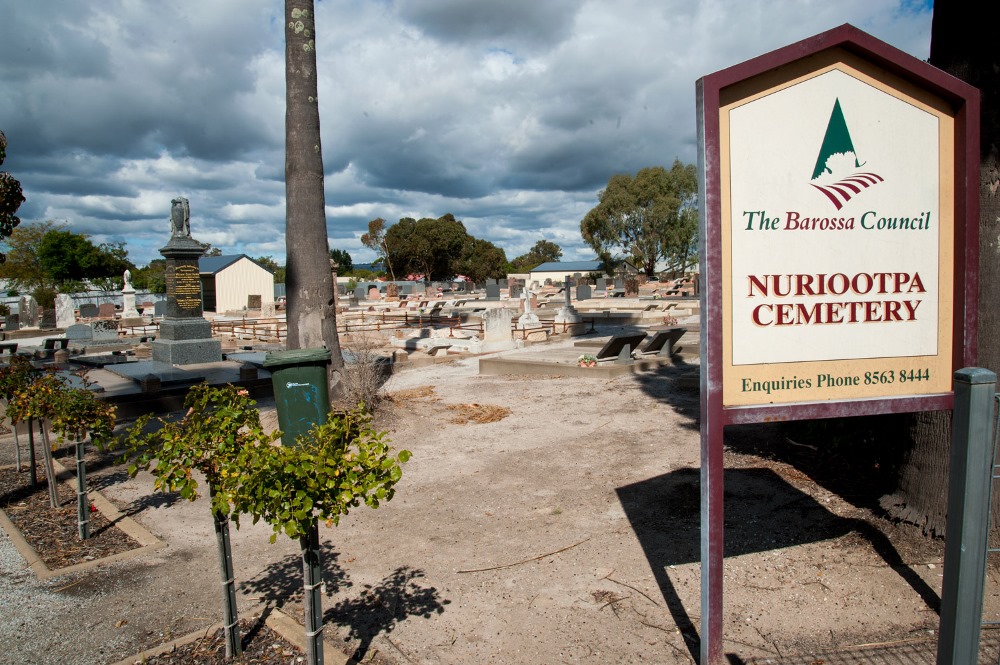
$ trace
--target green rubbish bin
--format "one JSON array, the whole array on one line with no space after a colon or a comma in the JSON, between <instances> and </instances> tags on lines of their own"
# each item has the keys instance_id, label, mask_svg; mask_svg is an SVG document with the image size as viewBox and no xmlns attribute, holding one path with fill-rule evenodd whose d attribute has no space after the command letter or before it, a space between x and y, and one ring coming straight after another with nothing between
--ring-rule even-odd
<instances>
[{"instance_id":1,"label":"green rubbish bin","mask_svg":"<svg viewBox=\"0 0 1000 665\"><path fill-rule=\"evenodd\" d=\"M327 377L327 367L331 359L331 353L326 347L270 352L266 355L263 366L271 372L279 427L282 432L283 445L294 445L296 437L306 434L315 424L325 424L330 407Z\"/></svg>"}]
</instances>

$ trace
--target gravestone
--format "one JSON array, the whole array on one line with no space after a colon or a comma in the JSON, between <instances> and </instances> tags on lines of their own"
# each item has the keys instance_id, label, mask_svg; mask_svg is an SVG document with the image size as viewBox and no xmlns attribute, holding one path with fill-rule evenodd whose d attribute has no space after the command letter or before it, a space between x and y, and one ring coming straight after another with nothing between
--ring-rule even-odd
<instances>
[{"instance_id":1,"label":"gravestone","mask_svg":"<svg viewBox=\"0 0 1000 665\"><path fill-rule=\"evenodd\" d=\"M247 309L253 310L257 310L261 309L262 305L262 296L258 294L248 294L247 305Z\"/></svg>"},{"instance_id":2,"label":"gravestone","mask_svg":"<svg viewBox=\"0 0 1000 665\"><path fill-rule=\"evenodd\" d=\"M94 331L91 325L85 324L74 324L66 327L64 335L68 340L92 340L94 337Z\"/></svg>"},{"instance_id":3,"label":"gravestone","mask_svg":"<svg viewBox=\"0 0 1000 665\"><path fill-rule=\"evenodd\" d=\"M366 299L367 293L365 287L361 286L357 286L354 291L354 299L358 301Z\"/></svg>"},{"instance_id":4,"label":"gravestone","mask_svg":"<svg viewBox=\"0 0 1000 665\"><path fill-rule=\"evenodd\" d=\"M92 339L97 340L114 340L118 339L119 321L112 319L108 320L99 320L92 323Z\"/></svg>"},{"instance_id":5,"label":"gravestone","mask_svg":"<svg viewBox=\"0 0 1000 665\"><path fill-rule=\"evenodd\" d=\"M165 316L167 308L167 304L165 300L156 301L153 305L153 317L160 318Z\"/></svg>"},{"instance_id":6,"label":"gravestone","mask_svg":"<svg viewBox=\"0 0 1000 665\"><path fill-rule=\"evenodd\" d=\"M381 298L380 293L378 287L372 286L368 289L367 298L369 300L380 300Z\"/></svg>"},{"instance_id":7,"label":"gravestone","mask_svg":"<svg viewBox=\"0 0 1000 665\"><path fill-rule=\"evenodd\" d=\"M391 283L386 284L386 300L390 300L395 301L399 299L399 289L398 285L393 282L389 282Z\"/></svg>"},{"instance_id":8,"label":"gravestone","mask_svg":"<svg viewBox=\"0 0 1000 665\"><path fill-rule=\"evenodd\" d=\"M97 305L92 303L83 303L80 307L80 318L87 319L96 318L99 314L99 309Z\"/></svg>"},{"instance_id":9,"label":"gravestone","mask_svg":"<svg viewBox=\"0 0 1000 665\"><path fill-rule=\"evenodd\" d=\"M601 278L597 278L596 283L596 291L606 291L607 287L607 280L602 277Z\"/></svg>"},{"instance_id":10,"label":"gravestone","mask_svg":"<svg viewBox=\"0 0 1000 665\"><path fill-rule=\"evenodd\" d=\"M498 285L503 289L509 288L509 283L508 279L504 278L499 280L498 281Z\"/></svg>"},{"instance_id":11,"label":"gravestone","mask_svg":"<svg viewBox=\"0 0 1000 665\"><path fill-rule=\"evenodd\" d=\"M135 306L135 290L132 284L130 271L126 269L123 275L123 281L124 285L122 291L122 296L123 302L121 315L123 319L131 319L138 318L140 315Z\"/></svg>"},{"instance_id":12,"label":"gravestone","mask_svg":"<svg viewBox=\"0 0 1000 665\"><path fill-rule=\"evenodd\" d=\"M521 295L523 288L522 284L516 283L511 283L509 290L509 299L519 299Z\"/></svg>"},{"instance_id":13,"label":"gravestone","mask_svg":"<svg viewBox=\"0 0 1000 665\"><path fill-rule=\"evenodd\" d=\"M541 323L537 316L532 310L533 306L537 306L537 301L534 292L526 289L522 295L524 303L524 313L518 319L517 328L521 330L541 327Z\"/></svg>"},{"instance_id":14,"label":"gravestone","mask_svg":"<svg viewBox=\"0 0 1000 665\"><path fill-rule=\"evenodd\" d=\"M20 318L21 327L25 327L29 328L37 326L38 318L38 307L37 302L31 295L26 295L21 298L18 311Z\"/></svg>"},{"instance_id":15,"label":"gravestone","mask_svg":"<svg viewBox=\"0 0 1000 665\"><path fill-rule=\"evenodd\" d=\"M496 280L492 280L492 284L489 280L486 285L486 301L499 301L500 297L500 289L499 285L494 281Z\"/></svg>"},{"instance_id":16,"label":"gravestone","mask_svg":"<svg viewBox=\"0 0 1000 665\"><path fill-rule=\"evenodd\" d=\"M55 309L47 309L41 309L40 318L40 327L44 329L52 329L56 327L56 322L57 318Z\"/></svg>"},{"instance_id":17,"label":"gravestone","mask_svg":"<svg viewBox=\"0 0 1000 665\"><path fill-rule=\"evenodd\" d=\"M5 317L4 328L5 331L14 331L19 330L20 326L19 319L19 314L10 314Z\"/></svg>"},{"instance_id":18,"label":"gravestone","mask_svg":"<svg viewBox=\"0 0 1000 665\"><path fill-rule=\"evenodd\" d=\"M55 297L55 312L56 320L55 325L59 328L66 328L76 323L75 309L72 297L66 294L57 294Z\"/></svg>"},{"instance_id":19,"label":"gravestone","mask_svg":"<svg viewBox=\"0 0 1000 665\"><path fill-rule=\"evenodd\" d=\"M203 316L200 273L198 262L204 251L203 245L191 237L189 205L187 198L180 197L172 201L170 220L171 224L171 236L166 246L158 250L166 259L165 275L167 302L166 312L156 340L152 342L152 362L161 362L171 365L184 365L222 361L221 341L212 337L211 325Z\"/></svg>"},{"instance_id":20,"label":"gravestone","mask_svg":"<svg viewBox=\"0 0 1000 665\"><path fill-rule=\"evenodd\" d=\"M557 313L555 317L555 322L560 324L577 323L581 322L582 318L573 306L571 300L571 289L569 285L570 275L565 275L566 285L564 292L564 305Z\"/></svg>"},{"instance_id":21,"label":"gravestone","mask_svg":"<svg viewBox=\"0 0 1000 665\"><path fill-rule=\"evenodd\" d=\"M116 311L115 307L113 303L101 303L98 308L98 318L107 319L112 319L116 316Z\"/></svg>"},{"instance_id":22,"label":"gravestone","mask_svg":"<svg viewBox=\"0 0 1000 665\"><path fill-rule=\"evenodd\" d=\"M263 302L260 309L262 318L272 318L276 316L276 307L274 301Z\"/></svg>"},{"instance_id":23,"label":"gravestone","mask_svg":"<svg viewBox=\"0 0 1000 665\"><path fill-rule=\"evenodd\" d=\"M483 311L482 318L484 330L483 343L483 352L495 351L513 347L513 338L511 324L514 312L505 307L496 307Z\"/></svg>"},{"instance_id":24,"label":"gravestone","mask_svg":"<svg viewBox=\"0 0 1000 665\"><path fill-rule=\"evenodd\" d=\"M587 300L591 298L592 294L590 285L586 283L581 283L583 284L578 285L576 291L576 300L579 301Z\"/></svg>"}]
</instances>

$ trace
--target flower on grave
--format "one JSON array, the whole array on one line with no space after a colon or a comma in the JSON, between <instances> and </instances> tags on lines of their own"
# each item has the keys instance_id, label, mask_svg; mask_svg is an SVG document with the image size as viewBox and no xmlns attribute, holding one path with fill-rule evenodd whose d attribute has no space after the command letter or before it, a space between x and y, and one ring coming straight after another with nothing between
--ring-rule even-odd
<instances>
[{"instance_id":1,"label":"flower on grave","mask_svg":"<svg viewBox=\"0 0 1000 665\"><path fill-rule=\"evenodd\" d=\"M593 367L597 365L597 359L593 355L585 353L579 356L578 361L578 365L582 367Z\"/></svg>"}]
</instances>

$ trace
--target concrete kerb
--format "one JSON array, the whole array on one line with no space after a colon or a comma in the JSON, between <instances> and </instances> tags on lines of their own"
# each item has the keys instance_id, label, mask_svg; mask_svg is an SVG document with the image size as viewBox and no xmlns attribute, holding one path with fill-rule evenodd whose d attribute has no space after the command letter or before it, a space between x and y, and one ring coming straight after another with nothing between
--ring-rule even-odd
<instances>
[{"instance_id":1,"label":"concrete kerb","mask_svg":"<svg viewBox=\"0 0 1000 665\"><path fill-rule=\"evenodd\" d=\"M73 573L80 572L119 561L130 560L165 546L165 544L131 518L122 513L98 491L90 490L87 497L96 509L111 523L139 543L140 547L113 555L57 569L50 569L25 539L4 512L0 509L0 524L8 535L12 543L36 576L42 581ZM53 460L57 479L63 478L63 484L75 497L76 491L75 485L64 479L69 473L57 460Z\"/></svg>"},{"instance_id":2,"label":"concrete kerb","mask_svg":"<svg viewBox=\"0 0 1000 665\"><path fill-rule=\"evenodd\" d=\"M222 623L216 623L207 628L186 635L172 641L144 651L112 664L113 665L134 665L144 663L147 659L162 655L168 654L181 647L213 634L222 628ZM303 626L290 617L278 608L271 608L263 621L266 625L285 640L305 652L306 646ZM339 648L324 639L324 662L334 665L345 665L350 661L350 657L343 653ZM264 608L258 608L262 613ZM256 610L250 614L257 614Z\"/></svg>"}]
</instances>

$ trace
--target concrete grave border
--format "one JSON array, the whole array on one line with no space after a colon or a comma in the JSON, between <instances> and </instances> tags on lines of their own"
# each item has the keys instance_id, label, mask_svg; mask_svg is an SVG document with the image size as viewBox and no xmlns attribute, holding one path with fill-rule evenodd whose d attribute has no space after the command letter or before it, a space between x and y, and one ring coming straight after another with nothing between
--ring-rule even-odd
<instances>
[{"instance_id":1,"label":"concrete grave border","mask_svg":"<svg viewBox=\"0 0 1000 665\"><path fill-rule=\"evenodd\" d=\"M84 571L114 562L130 560L165 546L164 542L160 540L130 517L126 516L98 491L88 489L88 498L97 510L116 527L139 543L139 547L109 556L57 569L50 569L22 535L20 531L9 519L4 511L0 509L0 525L8 535L12 543L34 574L42 581L73 573ZM53 460L57 480L69 472L57 460ZM63 478L62 484L71 490L74 497L76 493L76 486ZM12 464L3 468L15 468Z\"/></svg>"}]
</instances>

